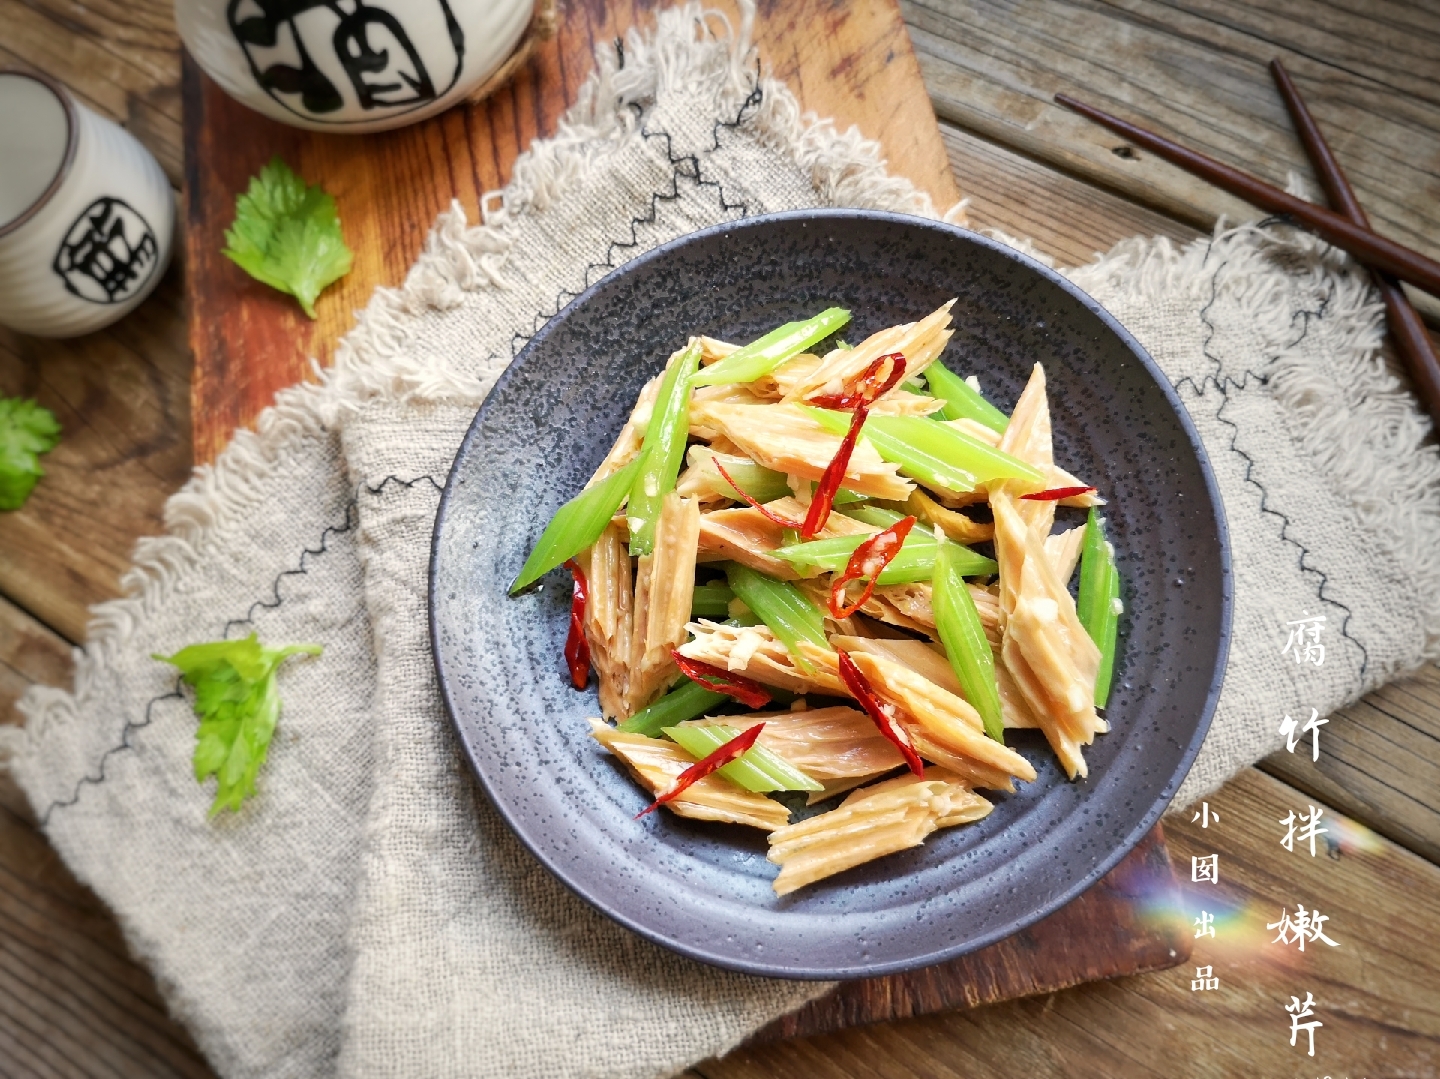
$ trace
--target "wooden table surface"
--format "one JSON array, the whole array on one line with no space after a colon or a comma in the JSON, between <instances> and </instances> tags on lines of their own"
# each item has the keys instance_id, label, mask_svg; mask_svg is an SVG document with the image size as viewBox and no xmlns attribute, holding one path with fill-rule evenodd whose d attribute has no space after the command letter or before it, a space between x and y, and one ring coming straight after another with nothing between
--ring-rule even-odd
<instances>
[{"instance_id":1,"label":"wooden table surface","mask_svg":"<svg viewBox=\"0 0 1440 1079\"><path fill-rule=\"evenodd\" d=\"M1204 830L1184 816L1166 825L1173 855L1218 852L1225 867L1221 936L1196 942L1193 964L1213 965L1220 989L1192 993L1188 966L1007 1004L768 1045L696 1066L690 1078L936 1076L1437 1076L1440 1065L1440 671L1430 668L1331 717L1319 762L1282 753L1239 775L1209 802L1224 822ZM1064 88L1279 182L1308 168L1263 63L1281 55L1310 102L1380 231L1440 256L1440 6L1392 0L1323 4L1310 0L914 0L903 8L958 182L976 225L1028 236L1062 265L1073 265L1135 233L1190 239L1222 213L1234 219L1259 215L1048 103ZM45 459L47 475L24 510L0 515L0 722L18 722L10 703L29 683L66 680L70 646L83 640L87 605L117 595L133 541L162 528L163 500L187 478L192 462L183 265L175 265L148 303L108 330L70 342L47 342L0 330L0 394L35 396L62 420L65 441ZM17 789L0 776L0 1076L210 1076L184 1031L167 1016L151 977L129 959L114 920L51 851ZM153 151L179 191L182 170L179 50L168 0L0 0L0 66L43 70L63 80L86 104L122 123ZM1274 821L1311 803L1350 820L1326 858L1286 854ZM1339 948L1304 953L1273 944L1266 925L1299 900L1324 913ZM1289 1045L1288 999L1311 992L1321 1021L1313 1060Z\"/></svg>"}]
</instances>

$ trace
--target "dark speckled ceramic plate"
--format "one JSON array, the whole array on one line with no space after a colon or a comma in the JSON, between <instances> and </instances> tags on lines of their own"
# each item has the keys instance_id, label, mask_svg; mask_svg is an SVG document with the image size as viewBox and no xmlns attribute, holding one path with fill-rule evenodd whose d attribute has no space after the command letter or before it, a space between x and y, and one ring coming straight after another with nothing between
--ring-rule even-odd
<instances>
[{"instance_id":1,"label":"dark speckled ceramic plate","mask_svg":"<svg viewBox=\"0 0 1440 1079\"><path fill-rule=\"evenodd\" d=\"M1227 649L1231 582L1223 513L1208 462L1181 404L1144 350L1093 301L1053 272L991 240L953 227L900 216L839 211L775 215L705 230L639 257L598 283L551 320L520 354L482 406L454 464L436 522L431 567L431 623L440 683L462 744L494 805L541 863L592 905L645 937L699 960L756 974L803 978L852 978L913 969L991 944L1062 906L1109 870L1153 826L1194 759L1215 708ZM922 847L880 859L780 899L773 895L764 836L747 828L687 821L663 812L632 820L649 799L589 736L586 718L598 713L594 694L571 689L561 660L570 595L565 573L552 573L539 590L511 600L504 593L554 510L578 491L609 448L639 390L690 333L742 341L835 303L855 312L849 340L924 315L953 296L955 334L943 357L954 370L977 374L990 398L1008 411L1036 360L1047 368L1057 459L1104 493L1126 601L1109 732L1086 751L1090 778L1068 783L1037 733L1009 737L1040 773L979 824L934 833Z\"/></svg>"}]
</instances>

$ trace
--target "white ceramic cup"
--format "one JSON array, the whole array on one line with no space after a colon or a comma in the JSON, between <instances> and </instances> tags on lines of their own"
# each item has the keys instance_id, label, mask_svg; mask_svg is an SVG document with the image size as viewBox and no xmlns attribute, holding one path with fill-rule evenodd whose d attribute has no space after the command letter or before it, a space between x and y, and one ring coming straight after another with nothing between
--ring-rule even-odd
<instances>
[{"instance_id":1,"label":"white ceramic cup","mask_svg":"<svg viewBox=\"0 0 1440 1079\"><path fill-rule=\"evenodd\" d=\"M176 21L181 37L198 64L232 97L276 120L299 127L336 132L379 131L406 125L440 112L468 95L502 64L521 39L532 15L534 0L175 0Z\"/></svg>"},{"instance_id":2,"label":"white ceramic cup","mask_svg":"<svg viewBox=\"0 0 1440 1079\"><path fill-rule=\"evenodd\" d=\"M0 323L22 332L49 337L77 336L111 323L138 305L160 280L171 254L174 225L174 199L168 180L151 154L130 133L73 101L61 85L42 75L0 70Z\"/></svg>"}]
</instances>

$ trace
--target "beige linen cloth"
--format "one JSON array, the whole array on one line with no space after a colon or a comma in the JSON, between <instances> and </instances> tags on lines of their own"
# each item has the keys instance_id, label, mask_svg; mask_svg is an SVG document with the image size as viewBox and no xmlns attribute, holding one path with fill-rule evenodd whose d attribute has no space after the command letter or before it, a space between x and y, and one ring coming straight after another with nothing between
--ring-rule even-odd
<instances>
[{"instance_id":1,"label":"beige linen cloth","mask_svg":"<svg viewBox=\"0 0 1440 1079\"><path fill-rule=\"evenodd\" d=\"M139 544L122 599L97 607L72 692L37 689L22 704L29 723L0 746L67 864L115 909L128 939L223 1077L662 1077L727 1048L827 986L739 977L678 958L609 923L556 883L513 839L473 783L455 747L434 679L425 619L428 545L441 485L476 406L525 341L573 296L634 254L707 224L768 211L838 204L934 215L926 197L886 172L873 144L800 114L790 91L758 73L747 34L692 6L662 12L653 32L599 52L597 73L555 137L531 147L482 226L469 226L458 206L441 216L402 289L378 291L321 383L294 387L168 503L166 535ZM1440 635L1440 467L1413 402L1375 355L1382 324L1366 279L1321 243L1274 223L1225 232L1184 248L1136 239L1071 275L1135 332L1177 387L1205 442L1223 494L1235 554L1235 639L1215 725L1176 803L1183 806L1280 744L1280 718L1328 712L1436 653ZM195 719L171 669L148 658L192 642L254 632L269 643L321 642L323 657L289 663L280 677L285 707L257 797L237 814L206 820L211 793L190 775ZM1324 664L1299 666L1285 649L1287 621L1324 614Z\"/></svg>"}]
</instances>

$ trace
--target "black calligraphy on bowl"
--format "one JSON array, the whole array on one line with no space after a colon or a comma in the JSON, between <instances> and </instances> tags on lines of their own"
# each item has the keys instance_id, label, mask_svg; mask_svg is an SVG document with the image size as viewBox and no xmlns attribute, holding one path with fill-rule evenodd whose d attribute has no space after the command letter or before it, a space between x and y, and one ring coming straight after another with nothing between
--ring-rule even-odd
<instances>
[{"instance_id":1,"label":"black calligraphy on bowl","mask_svg":"<svg viewBox=\"0 0 1440 1079\"><path fill-rule=\"evenodd\" d=\"M257 84L288 111L311 121L336 124L363 123L420 109L447 93L458 82L464 61L464 36L447 0L408 0L385 5L365 0L231 0L227 10L228 25L244 52ZM360 117L340 118L354 108L364 113Z\"/></svg>"},{"instance_id":2,"label":"black calligraphy on bowl","mask_svg":"<svg viewBox=\"0 0 1440 1079\"><path fill-rule=\"evenodd\" d=\"M159 262L159 244L153 231L142 216L121 199L106 196L93 201L67 231L51 266L63 280L67 291L82 299L99 304L123 303L142 289Z\"/></svg>"}]
</instances>

